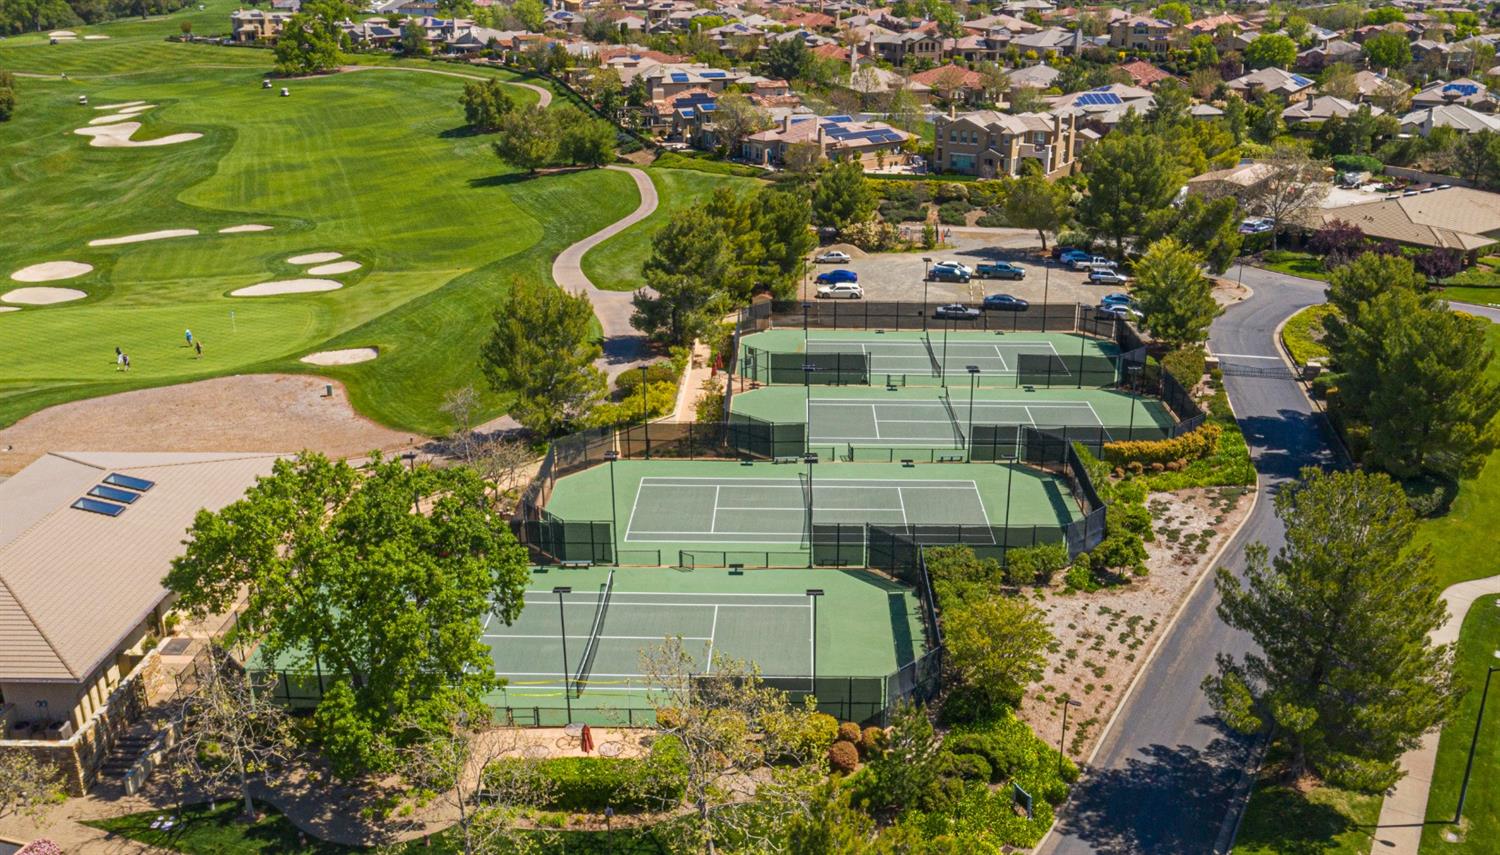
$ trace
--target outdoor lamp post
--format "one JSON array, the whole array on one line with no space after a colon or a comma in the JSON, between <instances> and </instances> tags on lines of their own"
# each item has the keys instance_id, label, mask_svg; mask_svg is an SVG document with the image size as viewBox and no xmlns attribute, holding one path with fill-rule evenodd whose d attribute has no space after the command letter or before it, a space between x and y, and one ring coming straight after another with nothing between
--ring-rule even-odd
<instances>
[{"instance_id":1,"label":"outdoor lamp post","mask_svg":"<svg viewBox=\"0 0 1500 855\"><path fill-rule=\"evenodd\" d=\"M1131 365L1126 368L1127 374L1130 378L1129 401L1130 406L1129 423L1127 438L1133 440L1133 424L1135 415L1137 392L1136 384L1142 367L1137 365Z\"/></svg>"},{"instance_id":2,"label":"outdoor lamp post","mask_svg":"<svg viewBox=\"0 0 1500 855\"><path fill-rule=\"evenodd\" d=\"M947 319L947 323L944 328L943 345L943 353L941 362L940 383L943 388L946 388L947 358L948 335L949 329L953 327L957 320L950 317Z\"/></svg>"},{"instance_id":3,"label":"outdoor lamp post","mask_svg":"<svg viewBox=\"0 0 1500 855\"><path fill-rule=\"evenodd\" d=\"M805 405L805 418L807 423L804 428L804 455L810 454L811 419L810 414L810 378L812 373L818 370L818 366L810 362L804 362L802 368L804 375Z\"/></svg>"},{"instance_id":4,"label":"outdoor lamp post","mask_svg":"<svg viewBox=\"0 0 1500 855\"><path fill-rule=\"evenodd\" d=\"M647 384L647 377L648 367L644 364L639 367L641 378L640 382L642 402L643 433L645 446L645 458L650 459L649 418Z\"/></svg>"},{"instance_id":5,"label":"outdoor lamp post","mask_svg":"<svg viewBox=\"0 0 1500 855\"><path fill-rule=\"evenodd\" d=\"M804 344L807 340L809 331L809 312L812 306L811 302L804 302L801 304L804 338Z\"/></svg>"},{"instance_id":6,"label":"outdoor lamp post","mask_svg":"<svg viewBox=\"0 0 1500 855\"><path fill-rule=\"evenodd\" d=\"M1500 670L1500 666L1488 666L1484 686L1477 716L1460 791L1454 823L1458 824L1461 819L1478 741L1480 734L1491 679L1494 673Z\"/></svg>"},{"instance_id":7,"label":"outdoor lamp post","mask_svg":"<svg viewBox=\"0 0 1500 855\"><path fill-rule=\"evenodd\" d=\"M925 330L927 326L928 298L928 290L930 279L929 266L933 260L929 257L923 257L922 260L924 264L924 275L923 280L924 286L922 311L923 319L923 326Z\"/></svg>"},{"instance_id":8,"label":"outdoor lamp post","mask_svg":"<svg viewBox=\"0 0 1500 855\"><path fill-rule=\"evenodd\" d=\"M825 594L825 590L818 588L811 588L806 590L806 595L811 599L812 617L811 663L811 675L810 679L812 692L816 695L816 655L817 633L817 607L818 599Z\"/></svg>"},{"instance_id":9,"label":"outdoor lamp post","mask_svg":"<svg viewBox=\"0 0 1500 855\"><path fill-rule=\"evenodd\" d=\"M569 681L569 668L566 641L566 634L564 596L572 592L572 588L568 586L556 586L552 592L558 596L561 637L562 644L564 693L568 719L569 723L572 724L571 711L571 697Z\"/></svg>"},{"instance_id":10,"label":"outdoor lamp post","mask_svg":"<svg viewBox=\"0 0 1500 855\"><path fill-rule=\"evenodd\" d=\"M806 453L803 460L807 468L808 489L807 494L807 526L809 549L809 568L814 567L813 556L813 518L814 498L813 475L813 465L818 462L817 454Z\"/></svg>"},{"instance_id":11,"label":"outdoor lamp post","mask_svg":"<svg viewBox=\"0 0 1500 855\"><path fill-rule=\"evenodd\" d=\"M1043 331L1046 331L1045 323L1046 319L1046 308L1050 291L1050 259L1044 254L1042 261L1044 268L1044 287L1043 310Z\"/></svg>"},{"instance_id":12,"label":"outdoor lamp post","mask_svg":"<svg viewBox=\"0 0 1500 855\"><path fill-rule=\"evenodd\" d=\"M970 392L967 418L968 430L966 434L967 441L966 462L972 462L973 433L972 435L974 398L977 379L981 370L978 365L967 365L966 369L970 377Z\"/></svg>"},{"instance_id":13,"label":"outdoor lamp post","mask_svg":"<svg viewBox=\"0 0 1500 855\"><path fill-rule=\"evenodd\" d=\"M1063 712L1062 733L1060 734L1059 745L1058 777L1062 778L1064 755L1064 742L1066 734L1068 711L1070 707L1082 707L1082 702L1071 699L1066 699L1063 706Z\"/></svg>"},{"instance_id":14,"label":"outdoor lamp post","mask_svg":"<svg viewBox=\"0 0 1500 855\"><path fill-rule=\"evenodd\" d=\"M618 451L611 449L604 452L603 458L609 463L611 509L612 537L619 538L616 499L616 493L614 464L619 456ZM615 566L620 566L618 547L616 543L613 550Z\"/></svg>"}]
</instances>

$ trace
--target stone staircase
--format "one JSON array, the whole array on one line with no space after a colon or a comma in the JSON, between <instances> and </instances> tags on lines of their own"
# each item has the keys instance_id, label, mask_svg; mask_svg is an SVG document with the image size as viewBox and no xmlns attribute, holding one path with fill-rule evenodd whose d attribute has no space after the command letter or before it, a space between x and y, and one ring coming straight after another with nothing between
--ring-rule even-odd
<instances>
[{"instance_id":1,"label":"stone staircase","mask_svg":"<svg viewBox=\"0 0 1500 855\"><path fill-rule=\"evenodd\" d=\"M166 713L153 709L139 720L133 723L127 731L118 738L99 769L99 779L116 781L124 778L127 773L153 743L166 723Z\"/></svg>"}]
</instances>

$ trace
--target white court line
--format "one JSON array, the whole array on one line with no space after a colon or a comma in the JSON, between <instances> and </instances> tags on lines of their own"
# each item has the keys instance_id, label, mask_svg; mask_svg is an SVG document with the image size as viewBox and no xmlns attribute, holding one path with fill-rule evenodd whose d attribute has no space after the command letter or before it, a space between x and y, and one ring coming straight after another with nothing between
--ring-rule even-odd
<instances>
[{"instance_id":1,"label":"white court line","mask_svg":"<svg viewBox=\"0 0 1500 855\"><path fill-rule=\"evenodd\" d=\"M881 420L879 414L878 409L876 404L872 403L870 407L874 429L876 434L876 438L880 439L879 425Z\"/></svg>"},{"instance_id":2,"label":"white court line","mask_svg":"<svg viewBox=\"0 0 1500 855\"><path fill-rule=\"evenodd\" d=\"M534 634L498 635L482 635L482 638L503 639L555 639L560 637L555 634ZM664 636L620 636L600 635L599 640L659 640ZM699 640L710 641L712 637L680 636L685 640ZM593 637L589 635L570 635L565 637L572 639L587 639Z\"/></svg>"},{"instance_id":3,"label":"white court line","mask_svg":"<svg viewBox=\"0 0 1500 855\"><path fill-rule=\"evenodd\" d=\"M994 348L1001 362L1002 370L1010 370L1008 364L1005 360L1003 354L997 344Z\"/></svg>"},{"instance_id":4,"label":"white court line","mask_svg":"<svg viewBox=\"0 0 1500 855\"><path fill-rule=\"evenodd\" d=\"M719 610L716 604L714 611L711 627L711 633L709 639L709 646L706 659L706 663L705 674L711 673L713 662L713 655Z\"/></svg>"},{"instance_id":5,"label":"white court line","mask_svg":"<svg viewBox=\"0 0 1500 855\"><path fill-rule=\"evenodd\" d=\"M722 485L716 485L714 489L714 502L709 533L715 533L716 527L717 514L719 509L719 498Z\"/></svg>"},{"instance_id":6,"label":"white court line","mask_svg":"<svg viewBox=\"0 0 1500 855\"><path fill-rule=\"evenodd\" d=\"M639 507L639 503L641 492L644 487L646 479L644 478L638 483L636 493L631 508L631 512L627 524L624 540L628 542L630 533L633 528L633 523L636 512Z\"/></svg>"},{"instance_id":7,"label":"white court line","mask_svg":"<svg viewBox=\"0 0 1500 855\"><path fill-rule=\"evenodd\" d=\"M900 509L902 517L903 526L909 524L904 498L904 489L898 488L897 493L900 504Z\"/></svg>"},{"instance_id":8,"label":"white court line","mask_svg":"<svg viewBox=\"0 0 1500 855\"><path fill-rule=\"evenodd\" d=\"M942 406L938 400L894 400L878 398L818 398L810 401L823 406L864 406L869 405L906 408L930 406ZM1068 408L1093 408L1089 401L1070 401L1066 400L1048 401L1035 399L1017 400L975 399L976 409L982 405L995 406L1054 406Z\"/></svg>"},{"instance_id":9,"label":"white court line","mask_svg":"<svg viewBox=\"0 0 1500 855\"><path fill-rule=\"evenodd\" d=\"M662 591L631 591L629 592L619 592L625 596L707 596L724 595L738 597L780 597L800 600L804 595L797 593L785 593L781 594L767 593L745 593L711 594L698 592ZM553 598L557 596L549 590L527 590L525 594L534 594L545 595ZM707 606L716 605L718 601L711 601L703 604Z\"/></svg>"}]
</instances>

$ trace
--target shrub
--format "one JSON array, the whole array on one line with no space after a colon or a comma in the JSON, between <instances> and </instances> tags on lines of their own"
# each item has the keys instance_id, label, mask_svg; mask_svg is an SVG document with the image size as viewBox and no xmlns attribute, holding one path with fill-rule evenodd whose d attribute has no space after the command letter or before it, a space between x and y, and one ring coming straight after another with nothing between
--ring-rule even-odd
<instances>
[{"instance_id":1,"label":"shrub","mask_svg":"<svg viewBox=\"0 0 1500 855\"><path fill-rule=\"evenodd\" d=\"M832 743L827 752L827 757L830 768L835 772L846 773L852 772L857 768L859 759L857 749L853 743L843 740Z\"/></svg>"},{"instance_id":2,"label":"shrub","mask_svg":"<svg viewBox=\"0 0 1500 855\"><path fill-rule=\"evenodd\" d=\"M1377 158L1367 155L1343 154L1345 155L1335 155L1332 159L1334 169L1340 172L1369 172L1377 175L1382 173L1385 165Z\"/></svg>"},{"instance_id":3,"label":"shrub","mask_svg":"<svg viewBox=\"0 0 1500 855\"><path fill-rule=\"evenodd\" d=\"M840 736L839 724L835 718L824 713L815 712L808 715L779 716L765 722L770 740L791 756L801 758L814 758L824 753Z\"/></svg>"},{"instance_id":4,"label":"shrub","mask_svg":"<svg viewBox=\"0 0 1500 855\"><path fill-rule=\"evenodd\" d=\"M967 201L953 201L942 204L938 209L938 216L939 222L945 225L965 225L967 221L967 215L971 208Z\"/></svg>"},{"instance_id":5,"label":"shrub","mask_svg":"<svg viewBox=\"0 0 1500 855\"><path fill-rule=\"evenodd\" d=\"M657 742L649 756L642 758L567 757L544 760L537 765L537 772L551 784L551 797L543 807L559 810L582 811L601 811L608 806L620 811L657 810L680 802L685 788L685 770L679 745L674 739L664 738ZM504 774L499 767L526 761L506 758L494 762L486 771L486 779Z\"/></svg>"},{"instance_id":6,"label":"shrub","mask_svg":"<svg viewBox=\"0 0 1500 855\"><path fill-rule=\"evenodd\" d=\"M1116 465L1127 465L1137 462L1148 465L1160 464L1164 469L1166 463L1179 460L1196 460L1210 455L1216 450L1223 428L1214 422L1207 422L1198 429L1174 438L1144 441L1122 441L1106 443L1103 450L1105 460Z\"/></svg>"},{"instance_id":7,"label":"shrub","mask_svg":"<svg viewBox=\"0 0 1500 855\"><path fill-rule=\"evenodd\" d=\"M1202 378L1206 371L1206 354L1202 347L1192 346L1178 349L1166 354L1161 360L1162 368L1185 388L1191 390Z\"/></svg>"},{"instance_id":8,"label":"shrub","mask_svg":"<svg viewBox=\"0 0 1500 855\"><path fill-rule=\"evenodd\" d=\"M993 769L985 756L975 753L953 755L950 769L957 777L967 781L978 781L988 783L993 779Z\"/></svg>"},{"instance_id":9,"label":"shrub","mask_svg":"<svg viewBox=\"0 0 1500 855\"><path fill-rule=\"evenodd\" d=\"M1067 546L1062 543L1055 543L1009 550L1007 554L1007 564L1005 570L1006 580L1015 584L1033 583L1038 584L1047 584L1056 572L1068 564Z\"/></svg>"},{"instance_id":10,"label":"shrub","mask_svg":"<svg viewBox=\"0 0 1500 855\"><path fill-rule=\"evenodd\" d=\"M1408 505L1417 516L1427 518L1441 516L1447 512L1458 492L1459 486L1456 481L1448 477L1432 473L1428 473L1403 481L1400 485L1405 493Z\"/></svg>"},{"instance_id":11,"label":"shrub","mask_svg":"<svg viewBox=\"0 0 1500 855\"><path fill-rule=\"evenodd\" d=\"M666 730L673 730L682 726L683 720L680 711L674 708L668 707L664 707L656 710L656 718L659 727Z\"/></svg>"},{"instance_id":12,"label":"shrub","mask_svg":"<svg viewBox=\"0 0 1500 855\"><path fill-rule=\"evenodd\" d=\"M859 743L862 737L862 732L858 724L851 722L843 722L838 725L837 734L838 740L855 744Z\"/></svg>"},{"instance_id":13,"label":"shrub","mask_svg":"<svg viewBox=\"0 0 1500 855\"><path fill-rule=\"evenodd\" d=\"M868 757L883 750L886 743L886 733L882 728L871 726L865 728L862 733L859 747L863 756Z\"/></svg>"},{"instance_id":14,"label":"shrub","mask_svg":"<svg viewBox=\"0 0 1500 855\"><path fill-rule=\"evenodd\" d=\"M1065 575L1065 582L1068 588L1080 591L1091 591L1097 589L1098 585L1092 574L1092 560L1087 552L1076 557Z\"/></svg>"}]
</instances>

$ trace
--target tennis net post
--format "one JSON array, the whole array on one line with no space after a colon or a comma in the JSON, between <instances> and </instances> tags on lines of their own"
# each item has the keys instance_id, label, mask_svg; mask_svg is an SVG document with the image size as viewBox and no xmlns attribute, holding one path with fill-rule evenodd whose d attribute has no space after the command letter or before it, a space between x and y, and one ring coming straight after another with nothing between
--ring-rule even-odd
<instances>
[{"instance_id":1,"label":"tennis net post","mask_svg":"<svg viewBox=\"0 0 1500 855\"><path fill-rule=\"evenodd\" d=\"M944 387L939 397L947 413L959 447L963 447L966 441L961 425L952 406L948 388Z\"/></svg>"},{"instance_id":2,"label":"tennis net post","mask_svg":"<svg viewBox=\"0 0 1500 855\"><path fill-rule=\"evenodd\" d=\"M924 329L922 339L930 360L934 377L943 377L943 366L939 361L932 345L929 332Z\"/></svg>"},{"instance_id":3,"label":"tennis net post","mask_svg":"<svg viewBox=\"0 0 1500 855\"><path fill-rule=\"evenodd\" d=\"M574 680L574 697L581 697L584 690L593 665L613 589L614 577L613 568L609 573L587 644Z\"/></svg>"}]
</instances>

